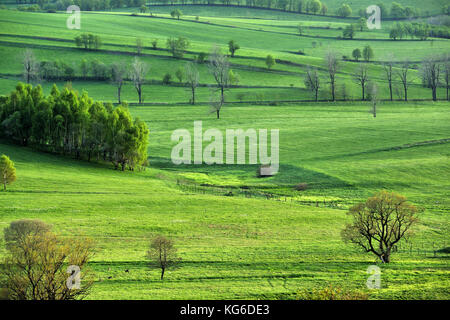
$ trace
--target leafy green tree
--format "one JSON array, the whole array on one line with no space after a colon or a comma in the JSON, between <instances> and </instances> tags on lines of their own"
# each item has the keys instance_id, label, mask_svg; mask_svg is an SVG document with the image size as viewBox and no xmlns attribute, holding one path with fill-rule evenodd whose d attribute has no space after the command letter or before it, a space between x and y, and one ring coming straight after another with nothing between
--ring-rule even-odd
<instances>
[{"instance_id":1,"label":"leafy green tree","mask_svg":"<svg viewBox=\"0 0 450 320\"><path fill-rule=\"evenodd\" d=\"M189 42L186 38L180 37L178 39L172 38L168 38L166 42L166 46L171 53L173 57L178 58L182 58L184 55L185 51L189 46Z\"/></svg>"},{"instance_id":2,"label":"leafy green tree","mask_svg":"<svg viewBox=\"0 0 450 320\"><path fill-rule=\"evenodd\" d=\"M339 9L338 7L337 14L342 17L347 17L351 16L352 12L352 11L351 7L347 4L344 3Z\"/></svg>"},{"instance_id":3,"label":"leafy green tree","mask_svg":"<svg viewBox=\"0 0 450 320\"><path fill-rule=\"evenodd\" d=\"M368 45L364 47L363 52L363 56L365 60L365 61L369 62L370 61L374 58L374 53L370 45Z\"/></svg>"},{"instance_id":4,"label":"leafy green tree","mask_svg":"<svg viewBox=\"0 0 450 320\"><path fill-rule=\"evenodd\" d=\"M360 31L362 32L367 26L367 19L365 17L361 17L358 21L357 25Z\"/></svg>"},{"instance_id":5,"label":"leafy green tree","mask_svg":"<svg viewBox=\"0 0 450 320\"><path fill-rule=\"evenodd\" d=\"M355 29L353 24L349 24L351 25L347 25L343 31L343 38L353 39L355 34Z\"/></svg>"},{"instance_id":6,"label":"leafy green tree","mask_svg":"<svg viewBox=\"0 0 450 320\"><path fill-rule=\"evenodd\" d=\"M360 57L361 59L362 55L361 50L359 48L355 48L357 49L354 49L352 53L352 57L357 61L359 60Z\"/></svg>"},{"instance_id":7,"label":"leafy green tree","mask_svg":"<svg viewBox=\"0 0 450 320\"><path fill-rule=\"evenodd\" d=\"M174 18L176 17L179 21L180 18L183 14L181 10L177 9L174 10L170 12L172 13L170 13L173 19Z\"/></svg>"},{"instance_id":8,"label":"leafy green tree","mask_svg":"<svg viewBox=\"0 0 450 320\"><path fill-rule=\"evenodd\" d=\"M276 63L276 62L272 55L268 54L265 60L265 63L268 69L271 69Z\"/></svg>"},{"instance_id":9,"label":"leafy green tree","mask_svg":"<svg viewBox=\"0 0 450 320\"><path fill-rule=\"evenodd\" d=\"M234 40L230 40L228 44L229 52L231 53L231 57L234 57L236 51L240 49L240 48L239 44L235 43L235 41Z\"/></svg>"},{"instance_id":10,"label":"leafy green tree","mask_svg":"<svg viewBox=\"0 0 450 320\"><path fill-rule=\"evenodd\" d=\"M13 161L11 161L9 157L3 154L0 158L0 182L4 187L4 191L6 191L6 186L12 183L16 180L16 169L15 169Z\"/></svg>"},{"instance_id":11,"label":"leafy green tree","mask_svg":"<svg viewBox=\"0 0 450 320\"><path fill-rule=\"evenodd\" d=\"M182 83L184 75L183 69L179 68L178 68L175 73L175 75L179 81L181 83Z\"/></svg>"},{"instance_id":12,"label":"leafy green tree","mask_svg":"<svg viewBox=\"0 0 450 320\"><path fill-rule=\"evenodd\" d=\"M309 11L315 14L319 13L322 7L322 4L320 0L312 0L308 3Z\"/></svg>"}]
</instances>

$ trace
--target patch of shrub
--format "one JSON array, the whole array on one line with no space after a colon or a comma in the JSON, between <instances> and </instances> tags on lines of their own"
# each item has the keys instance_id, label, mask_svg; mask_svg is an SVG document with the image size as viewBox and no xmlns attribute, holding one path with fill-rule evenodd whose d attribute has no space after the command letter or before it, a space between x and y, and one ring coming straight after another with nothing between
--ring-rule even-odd
<instances>
[{"instance_id":1,"label":"patch of shrub","mask_svg":"<svg viewBox=\"0 0 450 320\"><path fill-rule=\"evenodd\" d=\"M344 288L340 287L335 287L331 284L326 287L321 289L303 290L299 291L296 298L299 300L368 300L368 293L351 289Z\"/></svg>"},{"instance_id":2,"label":"patch of shrub","mask_svg":"<svg viewBox=\"0 0 450 320\"><path fill-rule=\"evenodd\" d=\"M299 191L303 191L308 189L308 184L306 183L300 183L294 186L295 191L296 190Z\"/></svg>"}]
</instances>

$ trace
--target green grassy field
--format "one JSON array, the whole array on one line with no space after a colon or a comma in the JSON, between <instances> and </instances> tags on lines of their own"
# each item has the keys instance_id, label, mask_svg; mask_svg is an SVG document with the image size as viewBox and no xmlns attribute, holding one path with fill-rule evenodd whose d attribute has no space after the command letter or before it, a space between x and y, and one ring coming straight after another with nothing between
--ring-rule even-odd
<instances>
[{"instance_id":1,"label":"green grassy field","mask_svg":"<svg viewBox=\"0 0 450 320\"><path fill-rule=\"evenodd\" d=\"M130 103L130 113L146 122L150 130L148 154L150 165L144 172L118 172L108 163L79 161L9 144L0 138L0 154L7 154L16 164L18 179L6 192L0 192L0 256L5 255L3 230L12 221L23 218L38 218L53 225L55 231L64 236L90 236L96 241L96 254L90 265L96 277L90 299L295 299L299 290L325 287L329 284L368 292L370 299L450 299L449 256L434 251L449 246L450 170L450 106L445 100L445 87L438 88L438 102L431 102L431 89L422 87L419 69L421 59L432 53L441 54L450 52L450 41L436 38L425 41L390 41L388 34L393 21L385 21L381 30L358 32L354 40L337 39L343 27L355 20L233 7L180 6L186 15L179 21L168 17L174 6L155 6L151 10L156 17L130 15L136 8L121 9L110 12L82 12L82 30L66 29L67 14L0 10L0 95L9 94L22 77L22 54L26 48L32 49L38 60L61 60L74 67L78 77L81 59L97 59L107 64L119 61L130 63L134 57L136 38L143 39L144 49L140 58L150 66L144 91L144 105L137 105L137 96L132 84L126 81L121 98ZM414 204L424 209L414 236L402 244L390 263L381 266L382 289L366 290L367 267L377 262L375 258L342 241L340 233L349 218L346 214L348 207L383 189L402 193ZM193 132L193 122L203 121L203 129L280 129L280 172L275 176L263 179L256 176L258 165L174 165L169 158L174 144L170 139L173 130L185 128ZM371 103L362 101L310 102L312 94L306 90L303 80L307 67L318 67L322 79L321 100L329 100L329 90L323 65L323 56L331 48L348 57L354 48L362 48L368 44L374 49L375 57L369 68L371 80L379 85L380 99L388 99L388 92L382 63L389 53L395 53L395 62L412 61L409 101L379 102L376 119L369 112ZM199 66L201 88L197 92L198 105L188 105L189 89L177 83L162 86L161 79L168 72L172 74L200 52L208 53L215 44L225 49L232 38L242 47L230 61L232 69L240 75L240 83L226 92L226 102L219 121L210 111L209 102L214 81L205 64ZM157 270L149 268L145 256L150 237L161 233L173 238L183 260L179 269L168 272L162 283ZM109 81L75 80L70 85L79 92L88 91L90 97L106 102L116 102L116 89ZM339 100L341 86L345 83L350 99L359 100L361 94L352 74L359 64L341 60L337 81ZM166 37L187 36L191 44L183 60L172 58L165 48ZM73 38L84 32L100 35L104 44L99 51L76 49ZM279 60L272 70L267 70L264 60L269 53ZM430 13L437 13L444 2L436 0L427 4ZM45 93L49 93L54 82L40 81ZM398 0L403 4L424 7L423 2ZM298 183L308 183L306 191L293 190ZM296 30L301 21L306 33L298 37ZM150 49L152 39L159 39L159 50ZM341 1L328 1L330 10L340 5ZM400 81L395 77L394 88L400 88ZM360 1L357 6L365 6L369 1ZM62 88L66 81L54 81ZM242 189L252 196L245 198Z\"/></svg>"}]
</instances>

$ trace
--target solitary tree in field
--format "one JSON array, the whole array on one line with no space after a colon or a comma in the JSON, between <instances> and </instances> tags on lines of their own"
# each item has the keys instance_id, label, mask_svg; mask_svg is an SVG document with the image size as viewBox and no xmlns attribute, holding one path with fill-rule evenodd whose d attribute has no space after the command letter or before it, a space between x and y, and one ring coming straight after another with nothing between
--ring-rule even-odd
<instances>
[{"instance_id":1,"label":"solitary tree in field","mask_svg":"<svg viewBox=\"0 0 450 320\"><path fill-rule=\"evenodd\" d=\"M148 70L148 68L146 64L138 59L136 56L131 66L130 77L133 82L133 83L138 94L139 104L143 103L142 102L142 91L143 85L145 81L145 76Z\"/></svg>"},{"instance_id":2,"label":"solitary tree in field","mask_svg":"<svg viewBox=\"0 0 450 320\"><path fill-rule=\"evenodd\" d=\"M354 74L354 81L360 85L361 86L362 94L362 99L364 102L365 98L365 91L367 84L369 80L368 72L368 68L366 64L360 64Z\"/></svg>"},{"instance_id":3,"label":"solitary tree in field","mask_svg":"<svg viewBox=\"0 0 450 320\"><path fill-rule=\"evenodd\" d=\"M342 237L344 241L350 242L375 255L384 263L389 263L391 258L391 253L394 246L411 232L410 228L418 221L417 216L418 209L407 202L405 197L398 194L382 191L369 198L363 203L359 203L351 208L348 213L352 218L352 223L348 224L342 232Z\"/></svg>"},{"instance_id":4,"label":"solitary tree in field","mask_svg":"<svg viewBox=\"0 0 450 320\"><path fill-rule=\"evenodd\" d=\"M408 78L409 65L410 65L408 61L404 61L406 62L403 62L400 69L397 73L401 81L403 87L404 93L404 100L407 101L408 101L408 89L410 82Z\"/></svg>"},{"instance_id":5,"label":"solitary tree in field","mask_svg":"<svg viewBox=\"0 0 450 320\"><path fill-rule=\"evenodd\" d=\"M437 101L437 89L440 83L441 69L437 57L431 56L424 60L422 66L422 75L424 84L432 90L432 97L433 101Z\"/></svg>"},{"instance_id":6,"label":"solitary tree in field","mask_svg":"<svg viewBox=\"0 0 450 320\"><path fill-rule=\"evenodd\" d=\"M336 75L338 70L339 62L338 58L337 53L332 51L328 51L325 57L325 66L328 72L329 76L331 92L332 101L335 101L336 97L335 93L336 91Z\"/></svg>"},{"instance_id":7,"label":"solitary tree in field","mask_svg":"<svg viewBox=\"0 0 450 320\"><path fill-rule=\"evenodd\" d=\"M358 20L357 25L360 31L362 31L366 28L367 24L367 19L364 17L362 17Z\"/></svg>"},{"instance_id":8,"label":"solitary tree in field","mask_svg":"<svg viewBox=\"0 0 450 320\"><path fill-rule=\"evenodd\" d=\"M143 43L142 44L142 39L140 38L136 38L136 53L137 55L141 55L142 51Z\"/></svg>"},{"instance_id":9,"label":"solitary tree in field","mask_svg":"<svg viewBox=\"0 0 450 320\"><path fill-rule=\"evenodd\" d=\"M365 60L365 61L369 62L372 58L373 60L374 54L373 50L368 44L365 48L364 46L363 52L363 56Z\"/></svg>"},{"instance_id":10,"label":"solitary tree in field","mask_svg":"<svg viewBox=\"0 0 450 320\"><path fill-rule=\"evenodd\" d=\"M221 53L219 48L215 47L212 51L209 57L209 71L213 76L218 88L220 92L220 107L224 105L224 94L225 90L229 87L230 83L229 72L230 68L229 66L229 62L226 56ZM220 119L220 108L216 109L217 118Z\"/></svg>"},{"instance_id":11,"label":"solitary tree in field","mask_svg":"<svg viewBox=\"0 0 450 320\"><path fill-rule=\"evenodd\" d=\"M318 93L320 86L320 79L318 74L317 69L308 69L305 75L304 81L306 88L307 88L314 93L315 97L315 101L318 101Z\"/></svg>"},{"instance_id":12,"label":"solitary tree in field","mask_svg":"<svg viewBox=\"0 0 450 320\"><path fill-rule=\"evenodd\" d=\"M352 14L352 10L351 7L347 4L341 4L343 5L339 8L338 9L336 13L340 16L343 17L348 17Z\"/></svg>"},{"instance_id":13,"label":"solitary tree in field","mask_svg":"<svg viewBox=\"0 0 450 320\"><path fill-rule=\"evenodd\" d=\"M265 63L268 69L271 69L276 63L276 62L272 55L268 54L266 58Z\"/></svg>"},{"instance_id":14,"label":"solitary tree in field","mask_svg":"<svg viewBox=\"0 0 450 320\"><path fill-rule=\"evenodd\" d=\"M353 58L357 61L362 57L361 50L357 48L353 50L352 54Z\"/></svg>"},{"instance_id":15,"label":"solitary tree in field","mask_svg":"<svg viewBox=\"0 0 450 320\"><path fill-rule=\"evenodd\" d=\"M157 235L151 242L149 250L147 254L148 259L151 261L151 265L161 269L161 280L163 280L164 274L167 269L171 267L175 267L179 263L181 259L177 256L177 250L174 246L173 240L167 238L161 235Z\"/></svg>"},{"instance_id":16,"label":"solitary tree in field","mask_svg":"<svg viewBox=\"0 0 450 320\"><path fill-rule=\"evenodd\" d=\"M121 101L121 90L125 80L126 74L126 68L125 64L121 62L116 62L118 63L113 63L111 67L111 80L113 84L117 87L117 92L118 102L120 105Z\"/></svg>"},{"instance_id":17,"label":"solitary tree in field","mask_svg":"<svg viewBox=\"0 0 450 320\"><path fill-rule=\"evenodd\" d=\"M176 78L178 79L180 83L182 83L184 75L183 70L184 69L178 68L175 73Z\"/></svg>"},{"instance_id":18,"label":"solitary tree in field","mask_svg":"<svg viewBox=\"0 0 450 320\"><path fill-rule=\"evenodd\" d=\"M186 80L188 85L191 90L191 97L190 101L193 106L195 103L195 93L199 83L199 73L194 63L190 62L188 62L185 67Z\"/></svg>"},{"instance_id":19,"label":"solitary tree in field","mask_svg":"<svg viewBox=\"0 0 450 320\"><path fill-rule=\"evenodd\" d=\"M181 10L177 9L174 10L170 12L172 13L170 13L173 18L175 18L175 17L179 20L180 18L183 14Z\"/></svg>"},{"instance_id":20,"label":"solitary tree in field","mask_svg":"<svg viewBox=\"0 0 450 320\"><path fill-rule=\"evenodd\" d=\"M189 46L189 42L186 38L180 37L176 39L174 38L168 38L166 42L166 46L171 53L174 58L182 58L184 55L185 51Z\"/></svg>"},{"instance_id":21,"label":"solitary tree in field","mask_svg":"<svg viewBox=\"0 0 450 320\"><path fill-rule=\"evenodd\" d=\"M13 161L11 161L9 157L3 154L0 158L0 182L4 187L4 191L6 191L6 185L8 185L12 183L16 180L16 169L15 169Z\"/></svg>"},{"instance_id":22,"label":"solitary tree in field","mask_svg":"<svg viewBox=\"0 0 450 320\"><path fill-rule=\"evenodd\" d=\"M30 229L30 224L25 228L13 230L15 241L8 242L6 255L1 268L3 278L2 285L6 290L8 298L14 300L68 300L81 299L88 294L93 282L88 276L87 264L93 253L93 242L89 239L68 239L59 237L47 230L47 226L41 222L36 222L37 226ZM5 236L11 231L12 224L6 231Z\"/></svg>"},{"instance_id":23,"label":"solitary tree in field","mask_svg":"<svg viewBox=\"0 0 450 320\"><path fill-rule=\"evenodd\" d=\"M39 74L39 64L37 60L34 55L33 51L29 49L28 49L24 52L23 57L23 63L24 69L23 73L25 80L26 78L27 83L31 83L29 82L38 78Z\"/></svg>"},{"instance_id":24,"label":"solitary tree in field","mask_svg":"<svg viewBox=\"0 0 450 320\"><path fill-rule=\"evenodd\" d=\"M230 40L228 44L230 55L231 53L231 57L234 57L236 51L240 49L239 43L238 45L234 40Z\"/></svg>"},{"instance_id":25,"label":"solitary tree in field","mask_svg":"<svg viewBox=\"0 0 450 320\"><path fill-rule=\"evenodd\" d=\"M353 24L350 24L346 26L343 31L343 38L353 39L355 34L355 28Z\"/></svg>"},{"instance_id":26,"label":"solitary tree in field","mask_svg":"<svg viewBox=\"0 0 450 320\"><path fill-rule=\"evenodd\" d=\"M392 102L393 98L393 88L392 84L393 78L393 74L394 58L392 54L389 54L386 60L383 64L384 72L385 70L386 78L388 83L390 95L390 99Z\"/></svg>"}]
</instances>

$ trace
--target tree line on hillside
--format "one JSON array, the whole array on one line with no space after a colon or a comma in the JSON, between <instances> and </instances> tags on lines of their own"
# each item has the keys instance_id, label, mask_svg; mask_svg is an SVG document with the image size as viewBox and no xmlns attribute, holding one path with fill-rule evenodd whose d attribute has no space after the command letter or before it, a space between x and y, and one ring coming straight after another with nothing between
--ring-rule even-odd
<instances>
[{"instance_id":1,"label":"tree line on hillside","mask_svg":"<svg viewBox=\"0 0 450 320\"><path fill-rule=\"evenodd\" d=\"M147 164L147 150L149 130L146 123L137 118L132 118L126 104L122 104L114 108L110 103L105 104L93 101L86 92L79 94L71 88L65 87L61 92L54 84L49 96L44 96L41 85L33 87L28 84L19 83L10 95L0 97L0 136L18 144L35 147L42 150L67 155L72 155L77 159L85 158L89 161L94 157L112 162L115 169L128 170L140 169Z\"/></svg>"},{"instance_id":2,"label":"tree line on hillside","mask_svg":"<svg viewBox=\"0 0 450 320\"><path fill-rule=\"evenodd\" d=\"M149 0L148 4L176 5L198 4L207 5L215 5L219 4L228 6L232 5L258 8L275 9L291 12L326 15L334 15L342 17L347 17L352 16L355 9L360 17L367 17L366 7L353 8L345 2L333 12L329 11L326 1L316 0ZM19 4L34 4L42 9L49 10L64 10L71 5L75 4L83 11L108 10L114 8L133 7L144 8L148 2L144 0L15 0ZM382 18L405 19L424 15L428 16L430 13L427 9L423 12L418 8L411 6L404 6L394 1L389 8L381 2L376 4L380 7ZM450 14L450 5L443 5L440 11L444 14ZM147 11L144 9L141 12Z\"/></svg>"}]
</instances>

